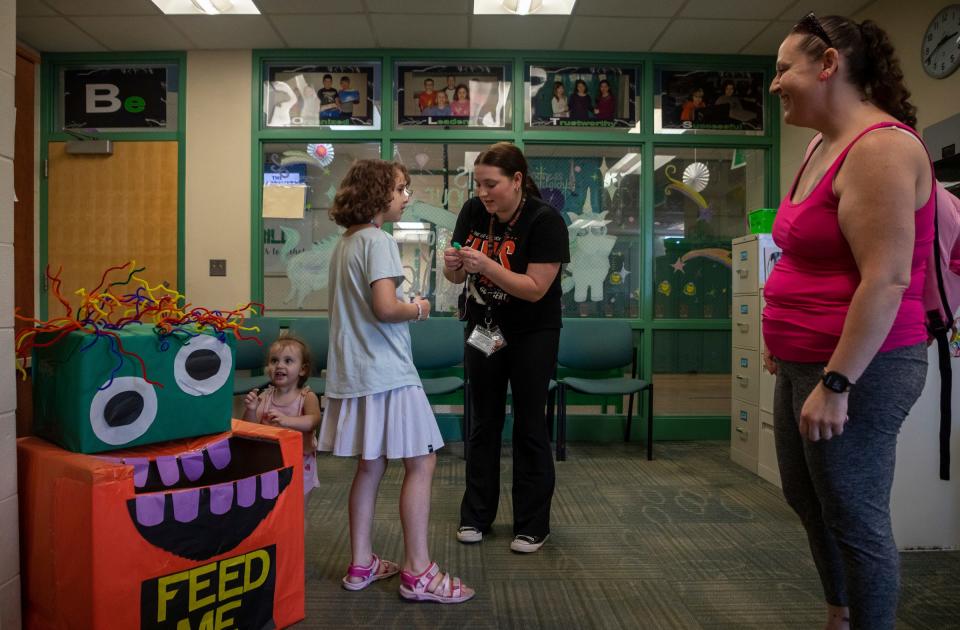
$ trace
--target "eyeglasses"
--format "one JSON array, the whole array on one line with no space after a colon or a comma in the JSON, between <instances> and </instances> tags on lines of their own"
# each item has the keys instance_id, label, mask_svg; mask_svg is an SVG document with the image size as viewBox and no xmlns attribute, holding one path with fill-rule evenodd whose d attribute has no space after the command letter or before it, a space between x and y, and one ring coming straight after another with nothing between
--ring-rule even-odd
<instances>
[{"instance_id":1,"label":"eyeglasses","mask_svg":"<svg viewBox=\"0 0 960 630\"><path fill-rule=\"evenodd\" d=\"M403 190L403 194L408 197L412 197L413 192L411 188L407 187L406 186Z\"/></svg>"},{"instance_id":2,"label":"eyeglasses","mask_svg":"<svg viewBox=\"0 0 960 630\"><path fill-rule=\"evenodd\" d=\"M829 49L834 47L834 46L829 36L816 16L814 12L810 12L798 21L793 28L794 32L814 35L825 43Z\"/></svg>"}]
</instances>

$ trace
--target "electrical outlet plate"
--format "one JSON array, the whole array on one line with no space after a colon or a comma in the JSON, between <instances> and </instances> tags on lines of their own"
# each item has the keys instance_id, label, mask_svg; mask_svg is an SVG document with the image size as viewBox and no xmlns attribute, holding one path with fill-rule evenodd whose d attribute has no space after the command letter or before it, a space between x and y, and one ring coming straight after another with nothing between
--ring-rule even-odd
<instances>
[{"instance_id":1,"label":"electrical outlet plate","mask_svg":"<svg viewBox=\"0 0 960 630\"><path fill-rule=\"evenodd\" d=\"M213 277L217 276L226 277L226 259L209 259L209 275Z\"/></svg>"}]
</instances>

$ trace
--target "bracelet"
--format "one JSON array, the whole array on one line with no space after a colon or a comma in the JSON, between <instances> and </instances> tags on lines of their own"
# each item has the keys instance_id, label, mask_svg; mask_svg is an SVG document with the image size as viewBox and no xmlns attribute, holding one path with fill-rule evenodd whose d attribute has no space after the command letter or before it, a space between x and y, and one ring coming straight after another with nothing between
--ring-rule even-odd
<instances>
[{"instance_id":1,"label":"bracelet","mask_svg":"<svg viewBox=\"0 0 960 630\"><path fill-rule=\"evenodd\" d=\"M420 321L422 318L422 308L419 302L414 302L415 307L416 305L417 311L417 316L415 320L416 321Z\"/></svg>"}]
</instances>

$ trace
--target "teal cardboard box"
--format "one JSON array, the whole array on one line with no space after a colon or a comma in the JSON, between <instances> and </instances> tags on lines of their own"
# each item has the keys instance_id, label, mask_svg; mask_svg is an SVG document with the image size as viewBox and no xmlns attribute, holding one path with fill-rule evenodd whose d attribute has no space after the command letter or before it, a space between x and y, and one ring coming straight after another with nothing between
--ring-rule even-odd
<instances>
[{"instance_id":1,"label":"teal cardboard box","mask_svg":"<svg viewBox=\"0 0 960 630\"><path fill-rule=\"evenodd\" d=\"M222 340L207 330L195 336L179 333L161 338L151 325L130 325L115 332L116 337L72 331L46 348L41 345L55 338L56 332L39 336L33 354L34 433L74 452L93 453L227 431L231 428L234 336L226 333ZM140 362L133 355L139 356L146 368L146 381ZM117 337L124 352L119 351Z\"/></svg>"}]
</instances>

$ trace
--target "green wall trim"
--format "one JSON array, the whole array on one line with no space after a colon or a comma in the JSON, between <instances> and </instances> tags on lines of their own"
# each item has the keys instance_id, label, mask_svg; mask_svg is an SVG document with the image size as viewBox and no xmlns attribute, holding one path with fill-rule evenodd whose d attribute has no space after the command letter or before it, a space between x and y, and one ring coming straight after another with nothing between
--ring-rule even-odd
<instances>
[{"instance_id":1,"label":"green wall trim","mask_svg":"<svg viewBox=\"0 0 960 630\"><path fill-rule=\"evenodd\" d=\"M178 142L177 241L177 285L180 292L186 295L185 276L185 175L187 54L181 51L163 52L45 53L41 57L40 108L40 187L38 215L39 219L39 260L37 281L39 300L37 310L40 319L45 320L48 316L49 291L46 282L46 268L49 262L48 251L48 178L44 169L49 156L48 147L49 142L69 141L76 138L56 128L57 81L60 69L93 64L145 64L149 63L178 64L179 85L176 132L96 132L95 137L119 142L144 141L174 141Z\"/></svg>"}]
</instances>

